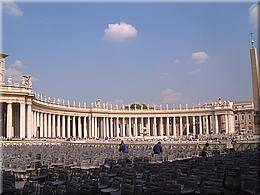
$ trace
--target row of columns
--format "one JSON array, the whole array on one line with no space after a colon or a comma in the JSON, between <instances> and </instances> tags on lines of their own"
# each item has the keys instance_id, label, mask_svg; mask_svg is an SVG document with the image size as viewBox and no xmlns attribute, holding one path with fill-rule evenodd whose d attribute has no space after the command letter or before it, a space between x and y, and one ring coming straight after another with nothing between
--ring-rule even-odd
<instances>
[{"instance_id":1,"label":"row of columns","mask_svg":"<svg viewBox=\"0 0 260 195\"><path fill-rule=\"evenodd\" d=\"M219 119L218 115L213 116L192 116L164 117L102 117L87 115L89 116L68 116L34 112L35 121L34 125L34 129L40 128L40 137L63 137L94 138L117 137L123 137L152 136L167 136L188 135L209 134L211 133L216 134L220 133L219 126ZM223 129L227 132L225 133L230 133L230 116L224 114L225 118ZM35 131L33 135L37 135Z\"/></svg>"},{"instance_id":2,"label":"row of columns","mask_svg":"<svg viewBox=\"0 0 260 195\"><path fill-rule=\"evenodd\" d=\"M66 138L70 137L89 138L121 137L153 136L169 136L188 135L191 133L192 135L203 134L217 134L221 133L220 131L224 130L228 133L233 133L234 125L234 116L230 114L218 115L176 116L137 116L139 117L131 116L127 117L109 116L102 117L89 114L82 116L59 115L59 114L37 112L32 110L31 104L26 104L20 103L19 124L19 138L43 137L54 138L59 137ZM7 137L14 137L13 118L12 103L7 103Z\"/></svg>"}]
</instances>

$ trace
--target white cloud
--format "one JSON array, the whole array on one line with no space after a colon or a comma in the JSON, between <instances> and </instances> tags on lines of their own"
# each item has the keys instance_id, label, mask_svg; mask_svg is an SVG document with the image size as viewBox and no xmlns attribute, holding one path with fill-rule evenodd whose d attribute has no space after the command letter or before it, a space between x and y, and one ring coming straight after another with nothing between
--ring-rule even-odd
<instances>
[{"instance_id":1,"label":"white cloud","mask_svg":"<svg viewBox=\"0 0 260 195\"><path fill-rule=\"evenodd\" d=\"M7 79L9 75L11 75L13 79L14 82L20 82L21 78L21 76L25 75L29 75L27 74L26 74L21 70L25 67L26 67L21 60L15 60L15 62L8 67L5 72L5 76ZM32 81L35 82L39 81L38 77L32 76Z\"/></svg>"},{"instance_id":2,"label":"white cloud","mask_svg":"<svg viewBox=\"0 0 260 195\"><path fill-rule=\"evenodd\" d=\"M180 62L180 60L179 59L175 59L174 62L175 64L179 64Z\"/></svg>"},{"instance_id":3,"label":"white cloud","mask_svg":"<svg viewBox=\"0 0 260 195\"><path fill-rule=\"evenodd\" d=\"M192 53L192 60L193 60L197 63L202 63L206 61L209 57L207 53L203 51L199 51L201 52L196 52Z\"/></svg>"},{"instance_id":4,"label":"white cloud","mask_svg":"<svg viewBox=\"0 0 260 195\"><path fill-rule=\"evenodd\" d=\"M168 89L164 89L161 93L162 103L170 104L183 103L188 103L189 101L189 99L184 97L183 98L183 94L179 92L175 92L173 89L167 88Z\"/></svg>"},{"instance_id":5,"label":"white cloud","mask_svg":"<svg viewBox=\"0 0 260 195\"><path fill-rule=\"evenodd\" d=\"M104 37L105 39L110 41L121 42L131 38L133 38L137 36L137 31L135 27L130 24L125 23L123 22L112 24L108 24L108 26L105 30L104 33Z\"/></svg>"},{"instance_id":6,"label":"white cloud","mask_svg":"<svg viewBox=\"0 0 260 195\"><path fill-rule=\"evenodd\" d=\"M161 73L159 76L160 80L161 79L167 80L171 78L171 75L167 72L163 72L165 73Z\"/></svg>"},{"instance_id":7,"label":"white cloud","mask_svg":"<svg viewBox=\"0 0 260 195\"><path fill-rule=\"evenodd\" d=\"M10 74L15 82L21 81L20 80L21 76L23 75L22 71L17 69L18 68L11 67L7 69L6 68L5 74L6 72L6 79Z\"/></svg>"},{"instance_id":8,"label":"white cloud","mask_svg":"<svg viewBox=\"0 0 260 195\"><path fill-rule=\"evenodd\" d=\"M3 1L3 9L9 14L13 16L22 16L23 14L23 12L17 4L13 2L9 1L5 1L4 3Z\"/></svg>"},{"instance_id":9,"label":"white cloud","mask_svg":"<svg viewBox=\"0 0 260 195\"><path fill-rule=\"evenodd\" d=\"M107 103L110 104L114 104L112 105L118 104L116 105L121 105L125 102L124 101L123 99L114 99L116 100L112 100Z\"/></svg>"},{"instance_id":10,"label":"white cloud","mask_svg":"<svg viewBox=\"0 0 260 195\"><path fill-rule=\"evenodd\" d=\"M197 74L201 72L201 70L202 69L198 68L196 69L195 69L189 72L188 74L193 75Z\"/></svg>"},{"instance_id":11,"label":"white cloud","mask_svg":"<svg viewBox=\"0 0 260 195\"><path fill-rule=\"evenodd\" d=\"M17 60L16 59L14 64L12 64L12 67L20 69L25 67L25 65L21 62L23 61Z\"/></svg>"},{"instance_id":12,"label":"white cloud","mask_svg":"<svg viewBox=\"0 0 260 195\"><path fill-rule=\"evenodd\" d=\"M258 10L256 2L255 4L251 5L249 9L249 17L250 23L255 27L253 28L257 28L258 18Z\"/></svg>"}]
</instances>

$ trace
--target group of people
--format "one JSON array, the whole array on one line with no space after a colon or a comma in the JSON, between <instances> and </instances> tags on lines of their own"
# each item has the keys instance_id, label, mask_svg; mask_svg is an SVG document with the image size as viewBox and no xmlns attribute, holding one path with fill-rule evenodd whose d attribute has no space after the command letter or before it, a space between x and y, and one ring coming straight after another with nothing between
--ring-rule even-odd
<instances>
[{"instance_id":1,"label":"group of people","mask_svg":"<svg viewBox=\"0 0 260 195\"><path fill-rule=\"evenodd\" d=\"M162 145L160 141L158 143L154 145L153 150L153 154L156 155L161 155L163 152ZM127 144L125 144L122 140L121 143L119 145L119 152L126 153L130 152L129 151L129 148ZM208 157L209 154L208 153L209 143L207 142L204 146L202 150L201 156L204 157Z\"/></svg>"}]
</instances>

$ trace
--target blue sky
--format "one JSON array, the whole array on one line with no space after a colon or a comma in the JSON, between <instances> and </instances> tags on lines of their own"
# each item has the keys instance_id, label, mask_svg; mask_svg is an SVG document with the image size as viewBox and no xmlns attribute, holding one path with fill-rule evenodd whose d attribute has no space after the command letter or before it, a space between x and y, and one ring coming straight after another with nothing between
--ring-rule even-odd
<instances>
[{"instance_id":1,"label":"blue sky","mask_svg":"<svg viewBox=\"0 0 260 195\"><path fill-rule=\"evenodd\" d=\"M251 68L249 55L250 41L250 32L256 32L253 22L255 16L249 10L252 3L158 3L66 3L13 3L3 6L3 51L9 55L7 63L8 72L16 77L28 73L33 76L33 88L44 95L72 101L80 101L89 104L99 98L105 102L123 104L138 102L153 104L196 104L215 100L219 97L230 101L243 100L250 100L252 96L251 77Z\"/></svg>"}]
</instances>

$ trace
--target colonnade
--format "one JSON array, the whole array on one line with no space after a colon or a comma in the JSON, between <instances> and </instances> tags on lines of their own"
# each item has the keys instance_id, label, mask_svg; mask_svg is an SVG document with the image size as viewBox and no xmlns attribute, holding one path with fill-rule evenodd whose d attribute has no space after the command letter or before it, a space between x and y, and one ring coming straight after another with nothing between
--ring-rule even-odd
<instances>
[{"instance_id":1,"label":"colonnade","mask_svg":"<svg viewBox=\"0 0 260 195\"><path fill-rule=\"evenodd\" d=\"M44 112L29 104L19 103L19 124L17 125L13 116L14 116L12 103L7 103L6 131L7 129L6 137L33 138L31 137L60 138L69 138L73 137L82 138L103 138L124 137L165 136L170 137L189 135L201 135L225 133L234 133L234 116L228 112L226 113L204 113L200 111L199 113L176 113L168 114L156 113L154 111L149 111L144 114L134 113L133 112L116 114L111 111L111 113L105 114L101 112L98 113L92 110L86 111L85 113L73 112L63 112L59 111L53 112ZM19 129L18 133L13 129Z\"/></svg>"}]
</instances>

